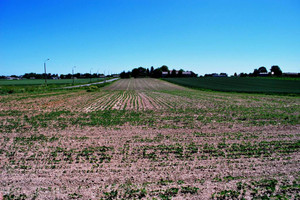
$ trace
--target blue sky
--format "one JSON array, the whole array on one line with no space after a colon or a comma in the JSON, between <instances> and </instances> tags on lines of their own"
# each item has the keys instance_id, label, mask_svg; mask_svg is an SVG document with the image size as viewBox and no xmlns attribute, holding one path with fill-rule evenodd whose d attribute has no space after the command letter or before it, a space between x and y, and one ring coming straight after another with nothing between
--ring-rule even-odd
<instances>
[{"instance_id":1,"label":"blue sky","mask_svg":"<svg viewBox=\"0 0 300 200\"><path fill-rule=\"evenodd\" d=\"M229 74L244 72L253 72L254 68L264 66L269 70L272 65L279 65L284 72L300 72L300 0L295 0L0 0L0 74L8 75L15 74L19 75L29 72L43 73L43 61L50 58L47 64L47 72L52 73L71 73L72 67L76 66L75 72L85 73L89 71L103 73L117 73L141 66L147 68L166 65L170 68L192 70L198 74L227 72Z\"/></svg>"}]
</instances>

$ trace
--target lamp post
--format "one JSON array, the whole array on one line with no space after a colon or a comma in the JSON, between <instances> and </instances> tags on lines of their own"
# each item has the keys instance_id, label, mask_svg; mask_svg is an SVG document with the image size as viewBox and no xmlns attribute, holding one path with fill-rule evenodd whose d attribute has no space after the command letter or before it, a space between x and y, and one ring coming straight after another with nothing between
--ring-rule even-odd
<instances>
[{"instance_id":1,"label":"lamp post","mask_svg":"<svg viewBox=\"0 0 300 200\"><path fill-rule=\"evenodd\" d=\"M72 69L72 76L73 82L72 80L72 85L74 85L74 70L76 67L75 65Z\"/></svg>"},{"instance_id":2,"label":"lamp post","mask_svg":"<svg viewBox=\"0 0 300 200\"><path fill-rule=\"evenodd\" d=\"M106 83L106 79L105 70L104 71L104 83Z\"/></svg>"},{"instance_id":3,"label":"lamp post","mask_svg":"<svg viewBox=\"0 0 300 200\"><path fill-rule=\"evenodd\" d=\"M93 68L91 68L90 71L90 84L91 82L92 73L91 72Z\"/></svg>"},{"instance_id":4,"label":"lamp post","mask_svg":"<svg viewBox=\"0 0 300 200\"><path fill-rule=\"evenodd\" d=\"M47 87L47 78L46 65L46 61L51 60L49 58L44 61L44 66L45 80L45 84Z\"/></svg>"}]
</instances>

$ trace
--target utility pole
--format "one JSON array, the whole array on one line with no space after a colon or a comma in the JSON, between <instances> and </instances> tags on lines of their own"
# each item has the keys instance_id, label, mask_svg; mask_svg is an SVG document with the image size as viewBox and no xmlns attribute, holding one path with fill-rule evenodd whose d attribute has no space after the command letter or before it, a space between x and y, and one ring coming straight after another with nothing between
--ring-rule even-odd
<instances>
[{"instance_id":1,"label":"utility pole","mask_svg":"<svg viewBox=\"0 0 300 200\"><path fill-rule=\"evenodd\" d=\"M93 68L91 68L90 71L90 82L91 84L91 79L92 75L91 72Z\"/></svg>"},{"instance_id":2,"label":"utility pole","mask_svg":"<svg viewBox=\"0 0 300 200\"><path fill-rule=\"evenodd\" d=\"M76 67L75 65L72 69L72 79L73 77L72 85L74 85L74 68L76 68Z\"/></svg>"},{"instance_id":3,"label":"utility pole","mask_svg":"<svg viewBox=\"0 0 300 200\"><path fill-rule=\"evenodd\" d=\"M46 65L46 61L51 60L49 58L44 61L44 66L45 80L45 84L47 87L47 78Z\"/></svg>"},{"instance_id":4,"label":"utility pole","mask_svg":"<svg viewBox=\"0 0 300 200\"><path fill-rule=\"evenodd\" d=\"M104 83L106 83L106 79L105 70L104 71Z\"/></svg>"}]
</instances>

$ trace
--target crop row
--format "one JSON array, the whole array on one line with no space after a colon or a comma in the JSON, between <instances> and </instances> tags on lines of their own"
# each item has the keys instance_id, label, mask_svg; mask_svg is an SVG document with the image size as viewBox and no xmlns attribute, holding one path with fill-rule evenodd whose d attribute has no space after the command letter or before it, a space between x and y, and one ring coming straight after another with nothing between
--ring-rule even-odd
<instances>
[{"instance_id":1,"label":"crop row","mask_svg":"<svg viewBox=\"0 0 300 200\"><path fill-rule=\"evenodd\" d=\"M163 200L168 200L173 198L180 194L181 195L194 195L198 193L199 188L190 186L173 187L165 188L167 189L152 190L148 191L150 190L145 189L145 187L141 187L134 185L122 185L117 188L106 191L103 192L103 196L102 199L140 199L148 197L158 197Z\"/></svg>"},{"instance_id":2,"label":"crop row","mask_svg":"<svg viewBox=\"0 0 300 200\"><path fill-rule=\"evenodd\" d=\"M0 149L0 154L3 159L9 161L10 164L14 165L23 166L21 162L35 161L39 160L48 164L64 162L70 164L75 163L87 162L99 164L103 162L108 162L112 159L117 159L113 156L119 154L123 156L122 161L125 162L142 159L147 159L152 161L173 160L171 159L186 160L193 160L196 158L199 160L205 160L215 158L231 159L252 158L261 158L282 155L289 155L300 150L300 140L292 141L287 140L279 141L268 141L240 143L230 143L220 142L216 144L204 143L205 144L188 143L184 144L180 143L170 144L148 145L140 145L133 146L129 143L125 143L123 148L120 149L120 152L114 152L113 147L101 146L94 147L90 146L78 149L70 148L66 148L59 146L53 147L51 143L58 141L58 137L47 137L41 134L42 135L32 135L29 137L15 137L13 145L8 148ZM159 136L153 138L153 141L158 142L164 138ZM26 152L31 149L37 149L33 154L27 154ZM46 151L43 147L45 143L50 144Z\"/></svg>"},{"instance_id":3,"label":"crop row","mask_svg":"<svg viewBox=\"0 0 300 200\"><path fill-rule=\"evenodd\" d=\"M300 140L297 141L264 141L257 143L230 143L221 142L217 144L211 144L207 143L200 145L193 143L185 144L185 145L178 143L170 145L160 144L162 145L145 145L134 147L131 152L128 145L127 148L127 152L124 156L123 160L130 160L129 157L137 159L148 159L154 161L160 161L174 159L184 160L183 159L193 160L196 158L199 160L205 160L215 158L235 159L248 158L257 158L270 157L280 155L287 155L295 152L299 152L300 148Z\"/></svg>"},{"instance_id":4,"label":"crop row","mask_svg":"<svg viewBox=\"0 0 300 200\"><path fill-rule=\"evenodd\" d=\"M132 91L150 91L169 90L182 90L183 88L179 86L177 86L173 84L156 79L148 78L144 78L146 79L122 79L107 87L108 88L105 89L115 91L113 90Z\"/></svg>"},{"instance_id":5,"label":"crop row","mask_svg":"<svg viewBox=\"0 0 300 200\"><path fill-rule=\"evenodd\" d=\"M94 163L98 165L104 162L109 162L112 158L113 147L101 146L89 146L82 148L67 148L59 146L52 146L51 144L57 141L59 139L56 137L49 137L42 135L33 135L29 137L16 137L13 142L13 145L7 148L0 150L0 155L2 159L3 163L1 164L11 167L23 169L31 169L33 164L37 162L44 163L44 168L56 168L57 165L65 164L83 163L87 162L90 163ZM51 145L45 148L45 144ZM29 153L30 149L33 152Z\"/></svg>"},{"instance_id":6,"label":"crop row","mask_svg":"<svg viewBox=\"0 0 300 200\"><path fill-rule=\"evenodd\" d=\"M226 123L230 126L237 124L262 126L271 124L272 125L280 124L297 125L299 121L300 117L297 113L297 108L292 107L286 110L286 112L281 112L279 109L273 112L267 109L263 112L259 112L259 108L235 108L235 110L227 110L221 107L214 109L179 109L175 108L165 109L164 115L149 109L150 110L118 110L114 109L108 110L100 110L88 112L77 112L65 110L39 113L35 111L28 112L15 110L5 111L0 111L0 132L12 132L17 131L21 132L39 128L57 128L62 129L73 126L105 126L103 127L121 125L128 123L131 125L145 125L150 127L157 126L160 128L199 127L208 124L212 126L223 125ZM140 108L140 109L144 108L142 103Z\"/></svg>"},{"instance_id":7,"label":"crop row","mask_svg":"<svg viewBox=\"0 0 300 200\"><path fill-rule=\"evenodd\" d=\"M222 91L238 92L267 93L273 93L294 94L298 94L299 96L300 90L300 80L290 80L262 78L241 78L237 77L223 78L207 77L209 78L165 78L164 80L180 85L188 87L196 88L207 89Z\"/></svg>"},{"instance_id":8,"label":"crop row","mask_svg":"<svg viewBox=\"0 0 300 200\"><path fill-rule=\"evenodd\" d=\"M130 91L108 91L101 93L102 95L98 95L98 98L96 99L89 105L85 108L85 111L88 112L99 110L154 110L158 109L171 108L174 106L169 99L163 96L159 93L141 92L134 91L128 90Z\"/></svg>"},{"instance_id":9,"label":"crop row","mask_svg":"<svg viewBox=\"0 0 300 200\"><path fill-rule=\"evenodd\" d=\"M253 199L300 199L300 180L296 179L291 184L290 181L279 181L275 179L262 179L260 180L252 181L249 183L240 182L236 183L236 189L230 190L224 190L217 192L212 195L212 199L220 200L223 199L244 199L247 197Z\"/></svg>"}]
</instances>

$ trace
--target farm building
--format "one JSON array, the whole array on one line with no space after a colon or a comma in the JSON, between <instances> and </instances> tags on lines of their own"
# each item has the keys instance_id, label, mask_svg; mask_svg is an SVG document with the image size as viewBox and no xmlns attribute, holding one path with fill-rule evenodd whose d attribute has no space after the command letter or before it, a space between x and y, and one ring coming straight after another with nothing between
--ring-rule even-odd
<instances>
[{"instance_id":1,"label":"farm building","mask_svg":"<svg viewBox=\"0 0 300 200\"><path fill-rule=\"evenodd\" d=\"M181 75L180 72L181 71L176 70L175 72L176 76L183 77L197 77L197 73L196 75L193 71L183 71ZM162 72L162 77L166 77L171 76L172 78L172 74L174 74L173 70L166 72Z\"/></svg>"},{"instance_id":2,"label":"farm building","mask_svg":"<svg viewBox=\"0 0 300 200\"><path fill-rule=\"evenodd\" d=\"M215 73L211 73L213 74L205 74L205 77L228 77L227 73L219 73L221 74Z\"/></svg>"},{"instance_id":3,"label":"farm building","mask_svg":"<svg viewBox=\"0 0 300 200\"><path fill-rule=\"evenodd\" d=\"M269 76L269 73L267 72L261 72L260 71L259 76L264 77L265 76Z\"/></svg>"},{"instance_id":4,"label":"farm building","mask_svg":"<svg viewBox=\"0 0 300 200\"><path fill-rule=\"evenodd\" d=\"M19 80L21 78L13 76L9 76L5 78L8 80Z\"/></svg>"},{"instance_id":5,"label":"farm building","mask_svg":"<svg viewBox=\"0 0 300 200\"><path fill-rule=\"evenodd\" d=\"M295 77L300 77L300 73L292 72L287 72L282 74L284 75L282 76Z\"/></svg>"}]
</instances>

